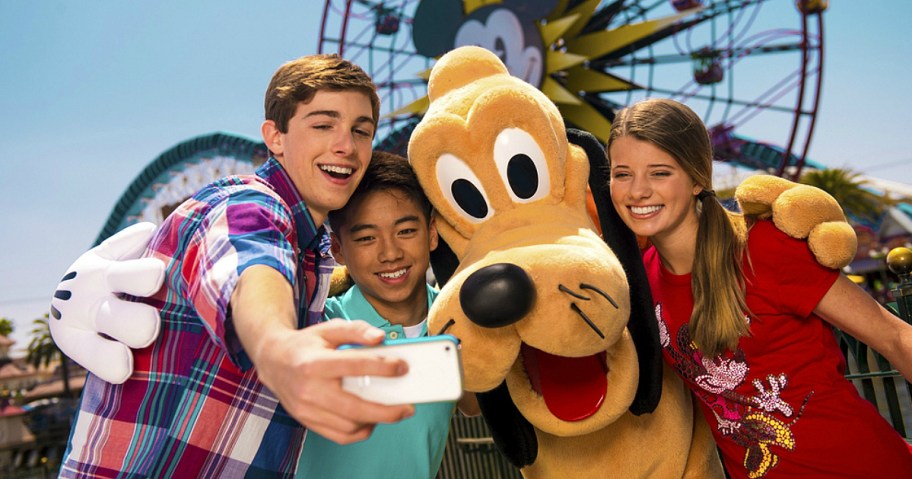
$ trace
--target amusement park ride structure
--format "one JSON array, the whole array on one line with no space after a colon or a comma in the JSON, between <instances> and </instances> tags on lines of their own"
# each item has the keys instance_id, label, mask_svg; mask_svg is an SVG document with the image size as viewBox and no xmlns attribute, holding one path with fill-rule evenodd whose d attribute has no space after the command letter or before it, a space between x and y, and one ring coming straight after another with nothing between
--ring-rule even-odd
<instances>
[{"instance_id":1,"label":"amusement park ride structure","mask_svg":"<svg viewBox=\"0 0 912 479\"><path fill-rule=\"evenodd\" d=\"M711 130L717 159L739 167L796 178L806 164L820 97L823 57L823 17L828 1L797 0L787 17L768 0L500 0L385 0L326 0L320 20L318 52L340 54L365 68L379 87L382 107L375 147L403 153L411 132L427 106L426 80L435 58L454 47L475 43L496 52L515 75L540 88L558 106L568 124L606 139L614 113L621 107L646 97L666 97L685 102L701 115ZM208 181L229 174L250 172L269 154L259 141L225 133L213 133L184 141L154 159L120 197L96 242L139 220L159 222L174 206Z\"/></svg>"},{"instance_id":2,"label":"amusement park ride structure","mask_svg":"<svg viewBox=\"0 0 912 479\"><path fill-rule=\"evenodd\" d=\"M540 88L557 104L568 123L605 139L615 111L641 98L661 96L685 102L698 111L711 129L719 160L796 179L805 165L820 98L823 64L823 14L828 2L797 0L792 16L783 16L781 8L771 12L772 2L758 0L570 1L566 0L498 1L378 1L326 0L322 18L319 51L340 53L368 70L381 90L384 118L378 137L385 148L402 150L412 129L426 107L426 75L436 56L463 44L478 44L499 54L513 74ZM761 124L777 136L751 140L751 128Z\"/></svg>"}]
</instances>

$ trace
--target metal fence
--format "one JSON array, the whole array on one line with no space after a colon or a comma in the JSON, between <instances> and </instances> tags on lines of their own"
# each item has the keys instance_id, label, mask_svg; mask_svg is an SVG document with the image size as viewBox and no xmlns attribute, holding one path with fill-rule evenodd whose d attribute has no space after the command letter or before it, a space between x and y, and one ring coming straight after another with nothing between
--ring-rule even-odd
<instances>
[{"instance_id":1,"label":"metal fence","mask_svg":"<svg viewBox=\"0 0 912 479\"><path fill-rule=\"evenodd\" d=\"M518 469L511 465L495 447L489 430L482 416L474 417L466 417L457 412L453 418L442 463L437 476L438 479L460 479L464 478L479 479L518 479L522 477Z\"/></svg>"},{"instance_id":2,"label":"metal fence","mask_svg":"<svg viewBox=\"0 0 912 479\"><path fill-rule=\"evenodd\" d=\"M882 356L851 336L839 331L837 335L840 346L847 361L847 378L855 385L861 395L876 406L883 417L908 441L912 444L912 387Z\"/></svg>"},{"instance_id":3,"label":"metal fence","mask_svg":"<svg viewBox=\"0 0 912 479\"><path fill-rule=\"evenodd\" d=\"M876 406L882 415L908 442L912 443L912 385L908 382L878 353L847 334L837 330L837 338L847 361L847 379L853 382L861 395ZM891 291L895 301L885 306L907 323L912 324L912 260L912 250L901 247L890 251L886 258L888 268L899 277L899 284Z\"/></svg>"}]
</instances>

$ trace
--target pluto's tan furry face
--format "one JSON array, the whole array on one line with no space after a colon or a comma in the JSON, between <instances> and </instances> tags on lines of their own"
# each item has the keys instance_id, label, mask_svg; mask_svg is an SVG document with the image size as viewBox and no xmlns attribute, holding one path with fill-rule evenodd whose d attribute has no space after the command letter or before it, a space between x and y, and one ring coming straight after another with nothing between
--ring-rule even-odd
<instances>
[{"instance_id":1,"label":"pluto's tan furry face","mask_svg":"<svg viewBox=\"0 0 912 479\"><path fill-rule=\"evenodd\" d=\"M435 66L429 82L430 109L412 135L408 156L438 214L437 229L459 258L459 268L440 293L429 314L429 332L453 334L461 340L466 389L477 392L488 391L506 381L511 396L521 413L538 429L560 436L585 434L605 427L628 409L636 391L638 374L637 355L626 327L630 312L628 283L615 255L594 231L594 225L586 213L585 202L589 164L583 150L567 143L565 128L556 108L544 94L510 75L496 56L477 47L462 47L444 56Z\"/></svg>"}]
</instances>

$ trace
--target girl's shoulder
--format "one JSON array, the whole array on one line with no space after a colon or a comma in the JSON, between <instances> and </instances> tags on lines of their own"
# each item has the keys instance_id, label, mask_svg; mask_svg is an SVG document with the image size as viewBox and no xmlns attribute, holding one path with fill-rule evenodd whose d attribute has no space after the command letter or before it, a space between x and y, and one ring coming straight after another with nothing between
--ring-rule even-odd
<instances>
[{"instance_id":1,"label":"girl's shoulder","mask_svg":"<svg viewBox=\"0 0 912 479\"><path fill-rule=\"evenodd\" d=\"M748 229L748 250L752 254L755 252L762 254L787 255L797 254L801 256L805 253L810 253L808 245L805 240L792 238L782 231L777 228L772 220L758 220Z\"/></svg>"},{"instance_id":2,"label":"girl's shoulder","mask_svg":"<svg viewBox=\"0 0 912 479\"><path fill-rule=\"evenodd\" d=\"M819 264L810 249L806 240L793 238L778 229L771 220L760 220L751 226L748 232L748 241L746 253L746 266L745 271L754 271L760 276L764 270L770 274L775 274L777 278L790 277L801 277L805 275L832 272L833 270Z\"/></svg>"}]
</instances>

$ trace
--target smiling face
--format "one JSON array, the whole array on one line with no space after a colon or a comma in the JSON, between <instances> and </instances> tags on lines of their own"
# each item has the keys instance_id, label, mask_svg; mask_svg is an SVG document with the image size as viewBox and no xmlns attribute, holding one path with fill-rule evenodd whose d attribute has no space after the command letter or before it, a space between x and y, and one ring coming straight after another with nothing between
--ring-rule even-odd
<instances>
[{"instance_id":1,"label":"smiling face","mask_svg":"<svg viewBox=\"0 0 912 479\"><path fill-rule=\"evenodd\" d=\"M399 190L385 189L370 192L356 198L348 208L348 212L339 232L333 234L333 253L338 262L347 266L350 275L368 301L382 317L395 324L414 325L424 319L427 311L426 290L425 285L430 251L436 248L438 239L433 220L429 223L425 213L418 203Z\"/></svg>"},{"instance_id":2,"label":"smiling face","mask_svg":"<svg viewBox=\"0 0 912 479\"><path fill-rule=\"evenodd\" d=\"M301 195L316 223L321 224L330 210L338 209L345 205L359 182L370 159L375 125L372 115L372 104L367 94L356 90L318 90L309 102L300 102L288 122L287 133L280 132L274 121L268 120L263 123L262 132L265 142L276 158L285 168Z\"/></svg>"},{"instance_id":3,"label":"smiling face","mask_svg":"<svg viewBox=\"0 0 912 479\"><path fill-rule=\"evenodd\" d=\"M631 136L624 136L617 139L611 144L609 152L611 160L611 196L614 206L624 222L635 234L651 238L655 242L663 242L680 238L696 238L698 223L695 195L702 190L684 170L673 156L649 142L637 139Z\"/></svg>"}]
</instances>

